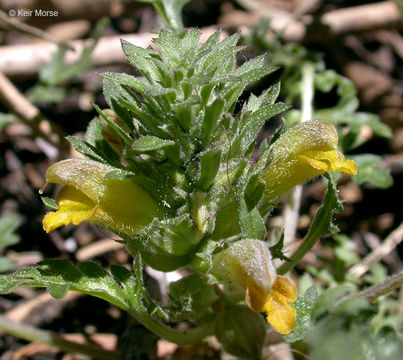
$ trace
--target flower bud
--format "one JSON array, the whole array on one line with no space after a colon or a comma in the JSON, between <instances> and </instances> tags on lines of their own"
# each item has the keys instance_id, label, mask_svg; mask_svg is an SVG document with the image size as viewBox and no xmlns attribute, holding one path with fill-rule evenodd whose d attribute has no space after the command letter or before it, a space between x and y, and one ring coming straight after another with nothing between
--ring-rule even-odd
<instances>
[{"instance_id":1,"label":"flower bud","mask_svg":"<svg viewBox=\"0 0 403 360\"><path fill-rule=\"evenodd\" d=\"M306 121L295 126L282 135L261 158L260 162L270 159L267 168L261 172L260 178L267 184L263 195L268 199L272 199L286 192L295 186L328 171L338 171L354 175L357 173L357 166L353 160L345 160L343 154L337 151L338 137L336 130L330 123L322 121Z\"/></svg>"},{"instance_id":2,"label":"flower bud","mask_svg":"<svg viewBox=\"0 0 403 360\"><path fill-rule=\"evenodd\" d=\"M296 311L289 303L295 302L297 298L297 291L293 282L288 278L281 276L277 276L271 260L271 255L266 243L259 240L241 240L214 256L212 272L215 277L221 281L233 283L245 291L245 301L249 308L256 312L265 312L269 323L281 334L286 334L293 330L296 324Z\"/></svg>"},{"instance_id":3,"label":"flower bud","mask_svg":"<svg viewBox=\"0 0 403 360\"><path fill-rule=\"evenodd\" d=\"M46 175L47 183L54 183L64 185L59 192L56 199L58 211L47 213L43 220L43 228L47 233L59 227L70 223L77 225L84 221L90 221L103 226L119 234L134 234L151 222L154 217L162 216L162 210L148 193L139 185L130 179L109 179L104 176L115 168L95 161L80 159L71 159L58 162L48 169Z\"/></svg>"},{"instance_id":4,"label":"flower bud","mask_svg":"<svg viewBox=\"0 0 403 360\"><path fill-rule=\"evenodd\" d=\"M271 255L265 242L258 240L241 240L213 257L213 275L222 280L232 282L246 291L246 301L251 309L259 312L263 311L264 300L269 293L276 278L276 272L271 259Z\"/></svg>"},{"instance_id":5,"label":"flower bud","mask_svg":"<svg viewBox=\"0 0 403 360\"><path fill-rule=\"evenodd\" d=\"M123 146L122 138L118 135L115 129L108 123L105 120L102 116L98 116L101 123L102 129L102 135L106 141L113 149L117 154L121 155ZM130 130L127 124L112 110L108 109L103 110L104 114L114 123L115 123L117 127L126 133L130 133Z\"/></svg>"}]
</instances>

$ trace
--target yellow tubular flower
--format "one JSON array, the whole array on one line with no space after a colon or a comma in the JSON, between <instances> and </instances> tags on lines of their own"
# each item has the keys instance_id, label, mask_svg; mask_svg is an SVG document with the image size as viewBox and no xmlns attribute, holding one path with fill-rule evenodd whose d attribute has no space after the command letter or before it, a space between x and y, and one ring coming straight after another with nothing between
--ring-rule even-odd
<instances>
[{"instance_id":1,"label":"yellow tubular flower","mask_svg":"<svg viewBox=\"0 0 403 360\"><path fill-rule=\"evenodd\" d=\"M330 123L316 120L304 122L295 126L282 135L262 157L261 161L270 161L269 165L261 174L261 178L266 184L265 197L271 199L281 195L297 185L328 171L337 171L352 175L356 175L357 171L356 163L352 160L345 160L343 154L337 151L338 137L336 130Z\"/></svg>"},{"instance_id":2,"label":"yellow tubular flower","mask_svg":"<svg viewBox=\"0 0 403 360\"><path fill-rule=\"evenodd\" d=\"M71 159L58 162L48 169L46 175L46 182L64 185L57 195L56 202L59 209L55 212L48 212L43 219L43 228L48 233L59 227L70 223L77 225L84 221L90 221L108 228L117 233L134 234L141 228L149 224L153 218L161 215L161 210L146 191L130 179L111 179L105 178L106 174L115 168L91 160L77 159Z\"/></svg>"},{"instance_id":3,"label":"yellow tubular flower","mask_svg":"<svg viewBox=\"0 0 403 360\"><path fill-rule=\"evenodd\" d=\"M237 242L222 252L214 256L212 273L220 280L226 282L231 282L237 285L246 292L245 299L246 303L250 309L256 312L265 312L267 315L267 321L281 334L286 334L292 331L296 324L296 310L289 304L295 302L297 298L297 292L296 287L290 279L282 276L277 276L271 259L271 255L265 242L258 240L242 240Z\"/></svg>"}]
</instances>

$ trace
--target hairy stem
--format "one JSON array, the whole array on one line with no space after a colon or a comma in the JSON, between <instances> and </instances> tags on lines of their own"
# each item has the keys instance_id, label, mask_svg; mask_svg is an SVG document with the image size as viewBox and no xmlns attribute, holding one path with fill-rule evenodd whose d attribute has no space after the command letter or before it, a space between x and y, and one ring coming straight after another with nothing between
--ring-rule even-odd
<instances>
[{"instance_id":1,"label":"hairy stem","mask_svg":"<svg viewBox=\"0 0 403 360\"><path fill-rule=\"evenodd\" d=\"M196 343L200 341L212 333L213 321L206 324L195 327L186 331L181 331L164 324L150 316L143 307L139 304L138 308L129 310L129 313L151 331L162 338L179 345L190 345Z\"/></svg>"},{"instance_id":2,"label":"hairy stem","mask_svg":"<svg viewBox=\"0 0 403 360\"><path fill-rule=\"evenodd\" d=\"M352 296L362 296L366 298L372 302L376 300L379 297L386 294L403 285L403 269L397 273L392 275L384 281L374 285Z\"/></svg>"},{"instance_id":3,"label":"hairy stem","mask_svg":"<svg viewBox=\"0 0 403 360\"><path fill-rule=\"evenodd\" d=\"M331 174L327 175L329 181L328 185L328 189L325 194L323 202L316 215L307 234L301 244L295 252L290 258L290 261L284 262L277 270L278 275L284 275L294 267L312 248L323 235L330 233L336 229L329 228L329 224L331 224L332 216L338 211L339 213L342 209L341 204L337 199L336 186Z\"/></svg>"}]
</instances>

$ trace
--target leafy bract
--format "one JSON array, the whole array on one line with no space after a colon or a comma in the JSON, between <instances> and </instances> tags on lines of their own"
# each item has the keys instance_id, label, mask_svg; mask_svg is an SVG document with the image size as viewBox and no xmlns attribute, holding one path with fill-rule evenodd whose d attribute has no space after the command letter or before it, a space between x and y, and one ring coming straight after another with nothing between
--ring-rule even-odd
<instances>
[{"instance_id":1,"label":"leafy bract","mask_svg":"<svg viewBox=\"0 0 403 360\"><path fill-rule=\"evenodd\" d=\"M318 299L318 294L315 288L312 286L307 289L303 297L298 297L297 301L291 305L296 308L297 314L297 323L295 328L291 334L284 336L285 341L291 343L303 339L308 332L312 327L312 313L316 303Z\"/></svg>"}]
</instances>

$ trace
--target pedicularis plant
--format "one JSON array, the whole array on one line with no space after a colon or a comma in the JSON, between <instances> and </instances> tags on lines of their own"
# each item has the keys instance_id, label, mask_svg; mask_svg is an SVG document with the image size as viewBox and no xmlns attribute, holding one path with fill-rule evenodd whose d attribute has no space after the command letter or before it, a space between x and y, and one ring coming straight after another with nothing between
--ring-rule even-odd
<instances>
[{"instance_id":1,"label":"pedicularis plant","mask_svg":"<svg viewBox=\"0 0 403 360\"><path fill-rule=\"evenodd\" d=\"M104 93L109 109L103 110L96 107L99 116L90 123L84 140L69 136L70 143L86 158L64 160L49 167L46 176L47 182L63 185L55 201L45 198L45 203L53 209L43 219L44 231L49 232L61 226L89 221L109 229L121 237L134 258L133 272L122 266L112 266L108 271L94 263L86 262L75 265L65 260L47 260L34 267L0 278L1 293L9 293L18 286L45 286L55 298L62 298L70 290L86 293L103 299L126 311L157 335L178 344L192 344L213 333L226 350L242 358L260 359L268 326L261 313L265 313L268 323L282 335L301 330L302 318L314 297L298 299L295 284L285 274L321 235L335 231L330 218L341 206L337 198L333 176L327 174L328 188L323 205L317 214L305 239L306 247L294 257L287 260L281 252L281 241L269 250L264 222L282 194L311 178L332 171L356 175L356 164L337 151L338 137L333 125L323 121L305 121L273 137L272 143L260 146L260 155L256 161L251 160L257 137L265 121L287 109L287 105L276 102L281 86L275 83L259 96L251 95L246 103L237 105L237 101L248 85L272 73L276 68L267 65L265 54L237 66L236 55L245 48L238 46L239 34L220 40L221 32L216 32L202 45L199 30L182 31L177 11L167 15L166 1L156 2L172 27L160 31L152 47L144 49L123 41L122 48L128 60L143 75L138 77L116 73L103 73ZM189 268L189 275L171 284L169 292L170 303L163 306L153 301L144 285L142 274L143 264L164 272L184 267ZM277 257L287 262L277 270L272 260ZM181 330L174 324L186 320L187 330Z\"/></svg>"}]
</instances>

